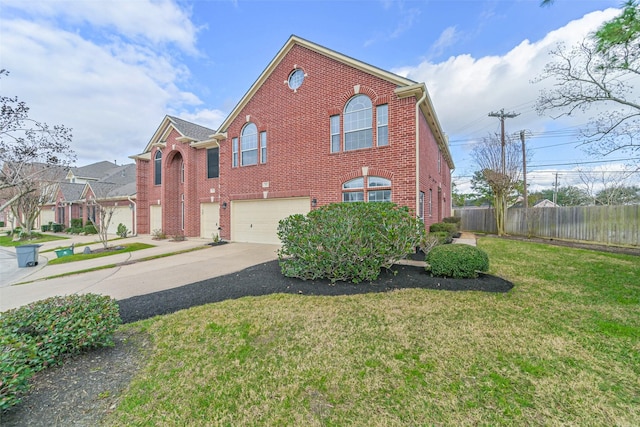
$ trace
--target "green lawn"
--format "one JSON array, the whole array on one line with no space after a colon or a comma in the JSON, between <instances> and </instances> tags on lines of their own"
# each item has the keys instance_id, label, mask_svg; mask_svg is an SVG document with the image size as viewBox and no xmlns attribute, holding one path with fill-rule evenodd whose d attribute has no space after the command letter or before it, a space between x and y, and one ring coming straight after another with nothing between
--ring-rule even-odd
<instances>
[{"instance_id":1,"label":"green lawn","mask_svg":"<svg viewBox=\"0 0 640 427\"><path fill-rule=\"evenodd\" d=\"M61 236L57 236L45 234L33 233L32 239L27 240L13 241L13 236L4 235L0 237L0 246L10 247L28 244L37 244L45 242L59 240L68 239L67 237Z\"/></svg>"},{"instance_id":2,"label":"green lawn","mask_svg":"<svg viewBox=\"0 0 640 427\"><path fill-rule=\"evenodd\" d=\"M132 243L130 244L125 244L117 245L123 249L121 249L87 254L82 253L76 253L73 255L64 256L60 258L53 258L48 261L48 265L52 265L61 264L78 261L114 255L123 253L136 251L153 247L155 246L142 243Z\"/></svg>"},{"instance_id":3,"label":"green lawn","mask_svg":"<svg viewBox=\"0 0 640 427\"><path fill-rule=\"evenodd\" d=\"M382 294L336 297L281 295L245 298L199 307L125 326L147 332L154 343L146 364L108 419L106 425L302 425L306 426L505 425L638 425L640 410L640 258L483 237L478 245L490 254L491 272L515 282L515 288L508 294L439 291L410 289Z\"/></svg>"}]
</instances>

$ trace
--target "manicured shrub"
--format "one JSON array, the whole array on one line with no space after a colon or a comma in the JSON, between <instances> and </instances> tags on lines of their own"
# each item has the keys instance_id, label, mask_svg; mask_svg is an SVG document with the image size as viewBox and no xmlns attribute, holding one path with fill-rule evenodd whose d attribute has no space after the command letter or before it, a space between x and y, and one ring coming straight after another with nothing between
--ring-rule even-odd
<instances>
[{"instance_id":1,"label":"manicured shrub","mask_svg":"<svg viewBox=\"0 0 640 427\"><path fill-rule=\"evenodd\" d=\"M52 223L51 226L51 231L56 232L62 232L64 228L64 225L62 224Z\"/></svg>"},{"instance_id":2,"label":"manicured shrub","mask_svg":"<svg viewBox=\"0 0 640 427\"><path fill-rule=\"evenodd\" d=\"M70 220L70 224L71 228L82 228L83 226L83 220L79 218L75 218Z\"/></svg>"},{"instance_id":3,"label":"manicured shrub","mask_svg":"<svg viewBox=\"0 0 640 427\"><path fill-rule=\"evenodd\" d=\"M431 224L429 231L432 232L446 232L452 235L453 236L458 231L457 228L456 224L452 223L448 223L440 222L439 223L435 223Z\"/></svg>"},{"instance_id":4,"label":"manicured shrub","mask_svg":"<svg viewBox=\"0 0 640 427\"><path fill-rule=\"evenodd\" d=\"M434 248L426 255L427 271L436 276L459 278L473 278L478 276L478 272L486 272L489 268L489 259L487 253L478 248L473 246L462 244L455 244L453 245L442 245Z\"/></svg>"},{"instance_id":5,"label":"manicured shrub","mask_svg":"<svg viewBox=\"0 0 640 427\"><path fill-rule=\"evenodd\" d=\"M162 240L167 239L167 237L165 233L160 229L154 229L151 234L153 239L156 240Z\"/></svg>"},{"instance_id":6,"label":"manicured shrub","mask_svg":"<svg viewBox=\"0 0 640 427\"><path fill-rule=\"evenodd\" d=\"M95 294L86 294L50 298L2 313L0 319L0 410L4 410L18 402L20 393L26 389L28 380L32 374L48 366L59 364L65 355L73 354L93 348L113 345L113 334L121 322L117 302L109 297Z\"/></svg>"},{"instance_id":7,"label":"manicured shrub","mask_svg":"<svg viewBox=\"0 0 640 427\"><path fill-rule=\"evenodd\" d=\"M460 229L461 219L461 217L457 217L454 216L450 217L446 217L442 219L442 222L445 223L449 223L456 224L458 230Z\"/></svg>"},{"instance_id":8,"label":"manicured shrub","mask_svg":"<svg viewBox=\"0 0 640 427\"><path fill-rule=\"evenodd\" d=\"M127 236L130 232L124 224L120 223L119 222L117 229L117 235L122 238L126 238Z\"/></svg>"},{"instance_id":9,"label":"manicured shrub","mask_svg":"<svg viewBox=\"0 0 640 427\"><path fill-rule=\"evenodd\" d=\"M306 279L326 278L332 281L351 281L355 283L374 280L379 276L382 268L389 268L397 261L415 250L424 234L424 226L420 220L412 216L406 207L399 207L392 203L338 203L327 205L312 211L306 216L297 214L280 221L278 231L282 246L278 253L281 270L285 276Z\"/></svg>"},{"instance_id":10,"label":"manicured shrub","mask_svg":"<svg viewBox=\"0 0 640 427\"><path fill-rule=\"evenodd\" d=\"M83 228L83 232L87 234L97 234L97 230L96 227L92 224L91 223L87 223Z\"/></svg>"}]
</instances>

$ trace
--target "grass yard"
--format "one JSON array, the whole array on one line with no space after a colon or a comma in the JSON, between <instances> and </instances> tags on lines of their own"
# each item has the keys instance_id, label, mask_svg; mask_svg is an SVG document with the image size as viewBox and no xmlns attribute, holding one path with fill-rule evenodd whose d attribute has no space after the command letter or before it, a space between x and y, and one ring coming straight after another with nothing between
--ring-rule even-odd
<instances>
[{"instance_id":1,"label":"grass yard","mask_svg":"<svg viewBox=\"0 0 640 427\"><path fill-rule=\"evenodd\" d=\"M13 236L5 235L0 236L0 246L11 247L28 244L37 244L45 242L58 240L69 239L66 237L49 235L45 234L33 233L33 239L27 240L13 241Z\"/></svg>"},{"instance_id":2,"label":"grass yard","mask_svg":"<svg viewBox=\"0 0 640 427\"><path fill-rule=\"evenodd\" d=\"M491 272L516 283L509 294L408 290L387 293L337 297L282 295L244 298L203 306L125 326L146 331L154 343L146 364L105 423L109 425L318 425L392 426L411 425L636 425L640 417L640 258L484 237L478 245L490 255Z\"/></svg>"},{"instance_id":3,"label":"grass yard","mask_svg":"<svg viewBox=\"0 0 640 427\"><path fill-rule=\"evenodd\" d=\"M73 255L64 256L60 258L52 258L48 261L48 265L52 265L61 264L78 261L114 255L150 248L155 246L142 243L132 243L130 244L117 245L124 249L103 251L88 254L80 253L76 253Z\"/></svg>"}]
</instances>

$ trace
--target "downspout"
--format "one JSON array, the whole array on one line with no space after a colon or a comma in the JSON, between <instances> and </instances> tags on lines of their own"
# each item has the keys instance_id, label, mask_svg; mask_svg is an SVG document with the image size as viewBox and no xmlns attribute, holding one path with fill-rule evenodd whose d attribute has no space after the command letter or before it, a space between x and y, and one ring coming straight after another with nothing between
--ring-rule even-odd
<instances>
[{"instance_id":1,"label":"downspout","mask_svg":"<svg viewBox=\"0 0 640 427\"><path fill-rule=\"evenodd\" d=\"M428 93L425 86L423 86L423 93L421 97L416 104L416 170L416 174L415 201L415 211L418 215L420 211L420 179L419 181L420 173L420 150L419 152L420 134L419 130L420 124L420 105L427 99Z\"/></svg>"},{"instance_id":2,"label":"downspout","mask_svg":"<svg viewBox=\"0 0 640 427\"><path fill-rule=\"evenodd\" d=\"M132 232L134 237L137 236L137 206L136 202L132 200L130 196L128 194L127 198L129 202L133 205L133 230Z\"/></svg>"}]
</instances>

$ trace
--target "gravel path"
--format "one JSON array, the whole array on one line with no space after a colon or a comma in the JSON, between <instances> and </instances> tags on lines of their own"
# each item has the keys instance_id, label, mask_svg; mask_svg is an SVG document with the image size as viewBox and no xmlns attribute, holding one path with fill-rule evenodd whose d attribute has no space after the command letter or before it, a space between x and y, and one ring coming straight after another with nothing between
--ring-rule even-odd
<instances>
[{"instance_id":1,"label":"gravel path","mask_svg":"<svg viewBox=\"0 0 640 427\"><path fill-rule=\"evenodd\" d=\"M117 406L118 400L139 368L143 365L148 349L149 339L141 334L117 332L115 347L98 349L69 359L63 365L43 371L34 378L31 391L19 404L0 416L0 426L98 426L104 417ZM239 272L168 290L118 301L123 322L127 323L200 305L248 296L257 296L278 293L336 296L390 291L403 288L416 288L463 291L508 292L513 286L510 282L490 275L483 275L476 279L457 279L434 278L427 274L422 267L403 265L396 267L397 275L385 271L376 282L359 284L345 283L331 284L327 281L303 281L282 276L277 261L273 261L251 267Z\"/></svg>"}]
</instances>

